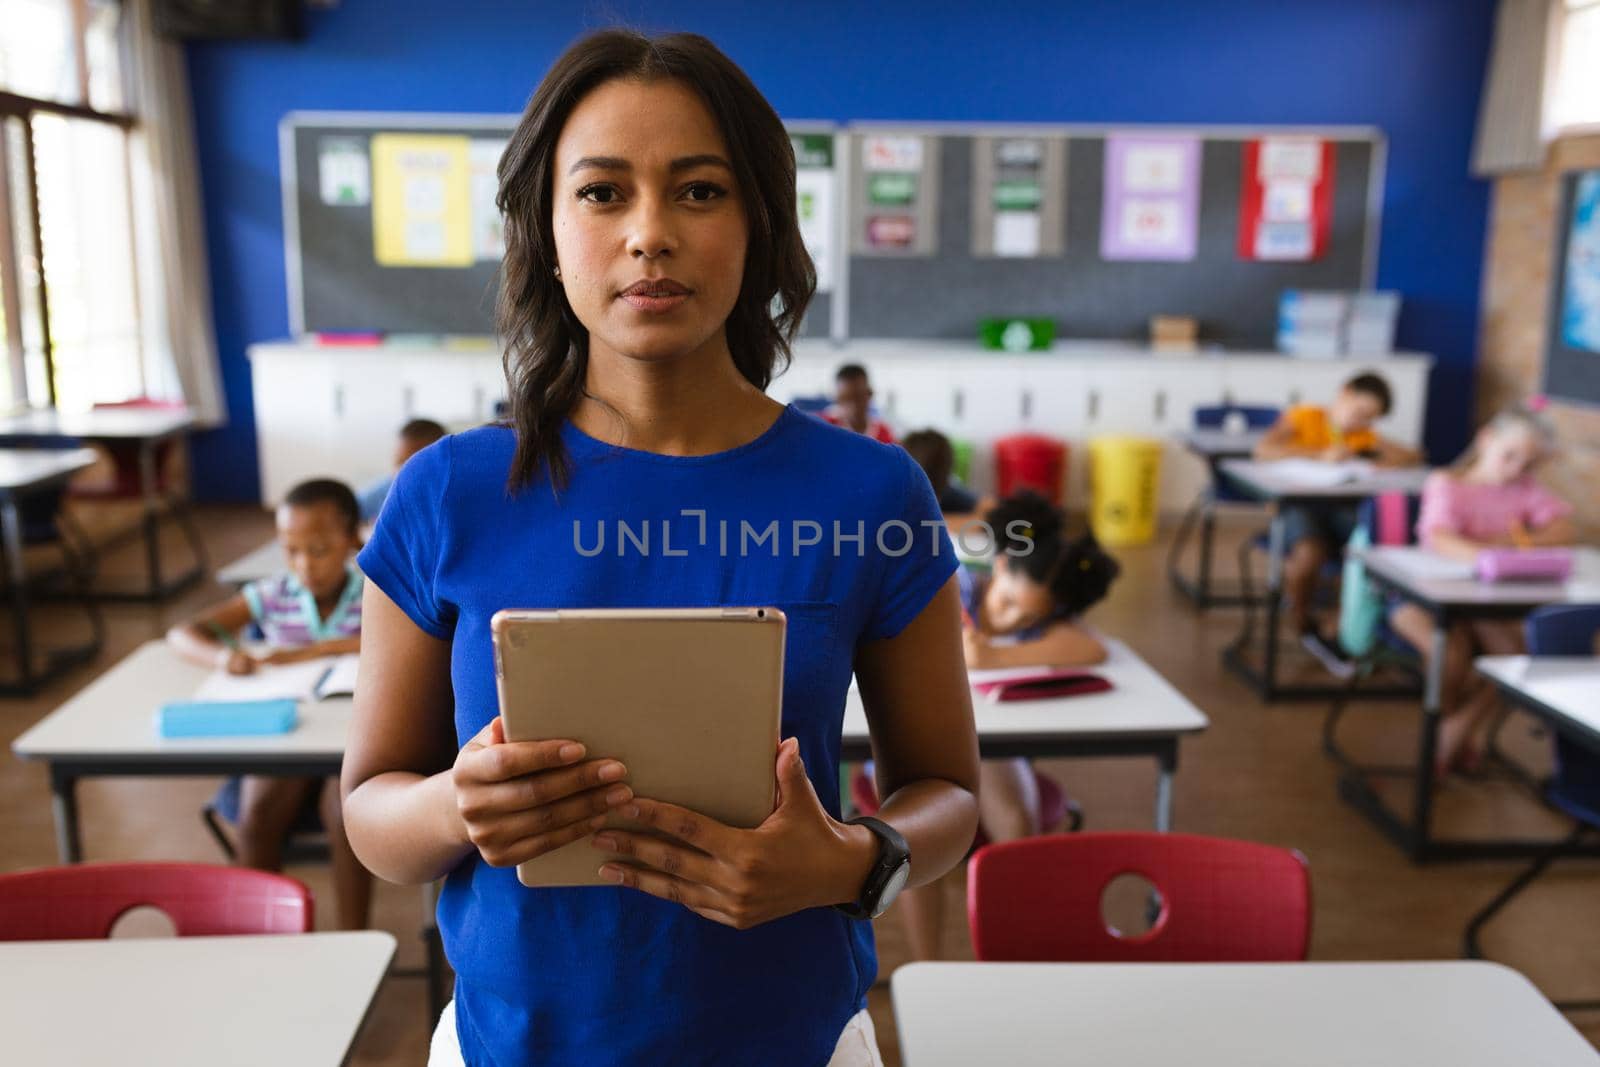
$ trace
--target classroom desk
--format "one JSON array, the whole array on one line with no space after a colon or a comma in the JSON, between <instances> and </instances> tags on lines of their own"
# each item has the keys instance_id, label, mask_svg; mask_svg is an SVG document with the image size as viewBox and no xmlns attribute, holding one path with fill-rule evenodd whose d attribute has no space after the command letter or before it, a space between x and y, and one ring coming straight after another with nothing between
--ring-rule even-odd
<instances>
[{"instance_id":1,"label":"classroom desk","mask_svg":"<svg viewBox=\"0 0 1600 1067\"><path fill-rule=\"evenodd\" d=\"M161 600L200 580L206 570L202 546L195 542L197 561L191 569L171 579L162 579L158 534L158 527L163 496L159 489L156 455L161 443L190 432L197 424L193 414L185 410L117 408L65 413L54 409L36 409L0 418L0 446L32 442L45 438L113 444L138 444L140 481L144 507L141 530L145 545L148 582L145 588L128 593L98 593L105 599ZM176 514L187 505L176 498L166 501Z\"/></svg>"},{"instance_id":2,"label":"classroom desk","mask_svg":"<svg viewBox=\"0 0 1600 1067\"><path fill-rule=\"evenodd\" d=\"M23 532L19 508L21 501L31 494L59 489L75 474L96 462L97 454L88 449L34 451L0 448L0 540L5 558L8 595L15 630L13 652L17 666L16 682L0 685L0 693L28 694L72 667L93 658L101 648L98 636L84 644L48 652L46 667L35 670L28 604Z\"/></svg>"},{"instance_id":3,"label":"classroom desk","mask_svg":"<svg viewBox=\"0 0 1600 1067\"><path fill-rule=\"evenodd\" d=\"M1266 702L1281 699L1330 699L1345 694L1344 688L1336 685L1284 685L1278 681L1279 639L1283 567L1286 552L1284 511L1289 506L1307 504L1355 504L1385 492L1419 493L1429 472L1426 468L1374 469L1360 477L1334 485L1306 485L1297 482L1274 463L1227 458L1219 463L1220 474L1244 495L1273 505L1268 547L1269 559L1265 594L1265 624L1259 668L1247 655L1254 638L1255 612L1247 609L1239 635L1224 652L1224 663L1250 685ZM1362 689L1362 697L1375 698L1415 695L1411 688L1374 687Z\"/></svg>"},{"instance_id":4,"label":"classroom desk","mask_svg":"<svg viewBox=\"0 0 1600 1067\"><path fill-rule=\"evenodd\" d=\"M1210 726L1207 717L1121 641L1106 638L1108 661L1090 669L1112 682L1114 689L1103 693L1057 699L997 704L975 691L972 696L980 750L983 758L1151 756L1159 763L1154 817L1156 829L1165 832L1171 829L1172 781L1177 765L1179 739L1198 733ZM853 684L848 695L843 730L843 759L864 760L872 757L865 711L858 691Z\"/></svg>"},{"instance_id":5,"label":"classroom desk","mask_svg":"<svg viewBox=\"0 0 1600 1067\"><path fill-rule=\"evenodd\" d=\"M279 542L275 539L236 559L218 570L217 579L221 584L241 586L258 579L285 573L288 569L287 558Z\"/></svg>"},{"instance_id":6,"label":"classroom desk","mask_svg":"<svg viewBox=\"0 0 1600 1067\"><path fill-rule=\"evenodd\" d=\"M1573 577L1567 582L1513 582L1483 583L1466 576L1465 564L1454 564L1418 547L1381 546L1361 552L1367 576L1382 589L1429 612L1434 626L1421 704L1420 735L1412 814L1408 820L1394 812L1362 773L1348 771L1340 777L1340 794L1416 861L1530 856L1550 846L1550 841L1437 840L1431 834L1436 731L1440 714L1443 662L1448 628L1456 621L1472 618L1516 619L1543 605L1600 601L1600 549L1579 548Z\"/></svg>"},{"instance_id":7,"label":"classroom desk","mask_svg":"<svg viewBox=\"0 0 1600 1067\"><path fill-rule=\"evenodd\" d=\"M1196 964L912 963L896 970L890 984L905 1067L959 1067L1000 1062L1012 1067L1051 1067L1068 1062L1108 1067L1282 1067L1415 1067L1428 1064L1471 1067L1538 1064L1542 1067L1597 1067L1600 1055L1524 976L1495 963L1453 961L1386 963Z\"/></svg>"},{"instance_id":8,"label":"classroom desk","mask_svg":"<svg viewBox=\"0 0 1600 1067\"><path fill-rule=\"evenodd\" d=\"M1230 432L1219 429L1201 429L1182 433L1176 436L1187 450L1202 460L1208 467L1208 481L1199 498L1185 513L1173 541L1168 561L1168 576L1173 587L1202 610L1215 606L1238 605L1246 602L1243 590L1218 594L1212 590L1211 575L1215 522L1215 488L1220 480L1219 464L1225 459L1248 459L1267 431ZM1200 525L1200 543L1197 576L1192 579L1181 572L1178 553L1187 540L1188 532L1197 520Z\"/></svg>"},{"instance_id":9,"label":"classroom desk","mask_svg":"<svg viewBox=\"0 0 1600 1067\"><path fill-rule=\"evenodd\" d=\"M190 698L212 671L183 660L162 640L147 642L16 739L12 749L20 758L45 762L49 766L60 860L69 864L82 860L75 789L78 779L96 776L205 776L246 774L330 776L340 773L353 702L347 698L301 703L299 724L289 733L275 736L161 739L154 728L155 711L165 702Z\"/></svg>"},{"instance_id":10,"label":"classroom desk","mask_svg":"<svg viewBox=\"0 0 1600 1067\"><path fill-rule=\"evenodd\" d=\"M48 764L58 851L62 863L81 862L82 850L76 783L85 777L202 777L253 774L326 777L340 774L354 701L342 698L300 703L298 724L291 733L273 736L169 739L157 736L153 716L162 703L191 698L211 670L182 660L163 640L147 642L16 739L12 747L18 757ZM444 960L433 923L435 885L422 887L429 991L437 1009L443 1008L439 986Z\"/></svg>"},{"instance_id":11,"label":"classroom desk","mask_svg":"<svg viewBox=\"0 0 1600 1067\"><path fill-rule=\"evenodd\" d=\"M0 1047L7 1062L37 1067L124 1063L192 1067L342 1063L347 1059L396 949L395 938L386 932L368 931L257 936L121 938L106 940L0 942Z\"/></svg>"},{"instance_id":12,"label":"classroom desk","mask_svg":"<svg viewBox=\"0 0 1600 1067\"><path fill-rule=\"evenodd\" d=\"M1492 681L1507 699L1537 716L1559 734L1600 755L1600 657L1514 656L1481 656L1474 661L1475 668Z\"/></svg>"}]
</instances>

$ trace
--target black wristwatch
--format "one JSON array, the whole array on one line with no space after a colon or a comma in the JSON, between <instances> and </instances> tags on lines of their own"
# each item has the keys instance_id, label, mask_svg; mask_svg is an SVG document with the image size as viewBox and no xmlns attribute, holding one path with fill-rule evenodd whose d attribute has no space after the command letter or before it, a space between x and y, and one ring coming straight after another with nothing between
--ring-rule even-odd
<instances>
[{"instance_id":1,"label":"black wristwatch","mask_svg":"<svg viewBox=\"0 0 1600 1067\"><path fill-rule=\"evenodd\" d=\"M857 899L851 903L834 905L839 910L854 919L873 919L883 914L906 884L910 871L910 852L908 844L900 833L882 820L869 816L859 816L846 822L866 826L878 837L880 848L878 859L870 870Z\"/></svg>"}]
</instances>

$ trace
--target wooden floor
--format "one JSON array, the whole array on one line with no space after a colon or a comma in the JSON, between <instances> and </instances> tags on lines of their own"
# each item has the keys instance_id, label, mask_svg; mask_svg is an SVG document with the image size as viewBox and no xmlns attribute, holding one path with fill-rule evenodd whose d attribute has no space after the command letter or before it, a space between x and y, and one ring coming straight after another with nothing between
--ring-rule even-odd
<instances>
[{"instance_id":1,"label":"wooden floor","mask_svg":"<svg viewBox=\"0 0 1600 1067\"><path fill-rule=\"evenodd\" d=\"M1414 867L1337 798L1334 769L1319 749L1322 704L1265 706L1219 666L1219 652L1237 626L1234 609L1199 614L1170 590L1164 575L1163 545L1118 552L1127 569L1108 603L1093 611L1091 622L1128 642L1211 717L1211 731L1183 745L1175 793L1176 830L1230 836L1299 848L1310 860L1315 894L1314 960L1455 959L1465 921L1520 865L1498 861ZM1500 918L1485 937L1489 953L1526 973L1548 996L1600 999L1600 862L1586 861L1556 868ZM219 857L197 814L216 784L214 780L102 779L84 783L80 792L86 856L92 860L147 858L216 861ZM168 624L225 592L209 583L165 605L108 605L110 641L100 660L33 698L0 701L0 735L7 743L137 644L161 635ZM1091 829L1147 828L1151 820L1155 769L1141 760L1058 760L1043 764L1083 806ZM0 757L0 870L15 870L56 861L44 768ZM1439 793L1439 827L1462 834L1562 831L1564 827L1507 783L1449 781ZM421 981L394 977L385 984L363 1032L353 1062L366 1065L422 1065L430 1023ZM1350 746L1377 759L1406 760L1416 742L1415 706L1398 703L1366 705L1350 717ZM215 563L226 562L270 537L269 518L254 509L204 509L201 521ZM383 886L376 897L376 923L399 937L398 967L420 966L420 895L415 888ZM947 878L947 954L969 959L960 874ZM886 983L881 981L870 1003L887 1063L898 1064L898 1047ZM893 912L878 923L883 977L905 960L904 939ZM1507 747L1533 761L1542 760L1547 742L1516 717L1505 731ZM325 868L293 868L317 893L323 923L332 914ZM70 605L42 608L47 632L75 624ZM1573 1017L1590 1040L1600 1045L1600 1014ZM132 566L138 558L125 553L107 564L112 570ZM1226 538L1218 558L1232 560L1232 538Z\"/></svg>"}]
</instances>

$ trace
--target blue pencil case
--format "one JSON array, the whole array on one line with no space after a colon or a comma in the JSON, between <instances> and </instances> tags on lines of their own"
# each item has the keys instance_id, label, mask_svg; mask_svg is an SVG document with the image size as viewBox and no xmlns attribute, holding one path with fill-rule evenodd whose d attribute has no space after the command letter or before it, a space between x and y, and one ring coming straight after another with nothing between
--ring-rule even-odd
<instances>
[{"instance_id":1,"label":"blue pencil case","mask_svg":"<svg viewBox=\"0 0 1600 1067\"><path fill-rule=\"evenodd\" d=\"M182 701L169 703L161 707L156 717L157 734L164 738L250 736L282 734L291 731L297 723L297 704L293 699L282 698L253 701Z\"/></svg>"}]
</instances>

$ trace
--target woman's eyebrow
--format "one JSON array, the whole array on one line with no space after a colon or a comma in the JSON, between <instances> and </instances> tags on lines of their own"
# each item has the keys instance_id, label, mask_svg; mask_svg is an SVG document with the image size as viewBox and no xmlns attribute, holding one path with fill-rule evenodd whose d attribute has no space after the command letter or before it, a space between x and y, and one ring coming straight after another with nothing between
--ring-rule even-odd
<instances>
[{"instance_id":1,"label":"woman's eyebrow","mask_svg":"<svg viewBox=\"0 0 1600 1067\"><path fill-rule=\"evenodd\" d=\"M733 168L727 160L717 154L700 154L674 159L669 165L669 172L677 173L703 166L718 166L732 173ZM619 157L601 156L586 156L577 160L568 171L570 175L584 169L613 170L627 171L632 169L632 164L627 160Z\"/></svg>"}]
</instances>

